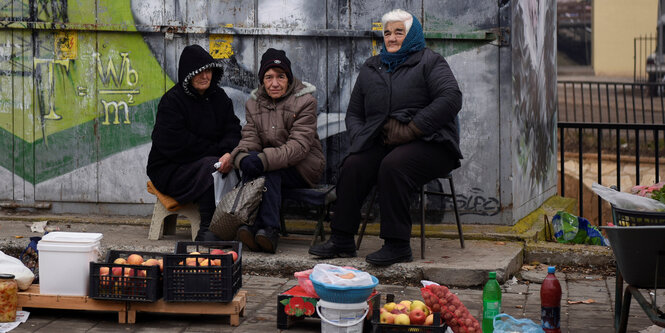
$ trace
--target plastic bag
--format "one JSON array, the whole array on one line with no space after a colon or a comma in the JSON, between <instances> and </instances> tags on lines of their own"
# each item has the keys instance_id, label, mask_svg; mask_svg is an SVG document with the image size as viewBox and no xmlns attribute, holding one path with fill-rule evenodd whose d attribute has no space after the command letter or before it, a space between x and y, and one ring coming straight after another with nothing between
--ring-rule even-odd
<instances>
[{"instance_id":1,"label":"plastic bag","mask_svg":"<svg viewBox=\"0 0 665 333\"><path fill-rule=\"evenodd\" d=\"M314 267L310 277L318 282L328 284L339 286L369 286L374 284L371 275L368 273L353 269L342 267L326 264L316 264Z\"/></svg>"},{"instance_id":2,"label":"plastic bag","mask_svg":"<svg viewBox=\"0 0 665 333\"><path fill-rule=\"evenodd\" d=\"M26 267L32 271L35 276L33 283L38 283L39 272L37 243L41 240L41 236L34 236L30 238L30 242L23 251L19 257L19 259ZM48 232L44 233L47 234Z\"/></svg>"},{"instance_id":3,"label":"plastic bag","mask_svg":"<svg viewBox=\"0 0 665 333\"><path fill-rule=\"evenodd\" d=\"M592 226L586 218L576 216L559 210L553 218L552 223L555 233L554 235L558 243L573 244L579 244L600 245L609 246L605 239L595 226Z\"/></svg>"},{"instance_id":4,"label":"plastic bag","mask_svg":"<svg viewBox=\"0 0 665 333\"><path fill-rule=\"evenodd\" d=\"M31 270L26 267L19 259L12 257L0 251L0 267L2 267L2 273L14 275L20 290L25 290L29 288L32 283L34 279L34 275Z\"/></svg>"},{"instance_id":5,"label":"plastic bag","mask_svg":"<svg viewBox=\"0 0 665 333\"><path fill-rule=\"evenodd\" d=\"M527 318L520 319L516 319L508 314L500 314L494 317L494 333L512 333L516 332L527 333L544 333L544 330L538 325L531 320Z\"/></svg>"},{"instance_id":6,"label":"plastic bag","mask_svg":"<svg viewBox=\"0 0 665 333\"><path fill-rule=\"evenodd\" d=\"M228 172L227 174L223 174L218 171L216 171L212 174L214 182L215 206L219 205L219 203L224 195L225 194L232 190L235 185L237 185L240 179L237 168L234 172ZM218 161L215 165L216 168L219 162Z\"/></svg>"},{"instance_id":7,"label":"plastic bag","mask_svg":"<svg viewBox=\"0 0 665 333\"><path fill-rule=\"evenodd\" d=\"M602 198L618 208L631 210L648 211L665 211L665 204L653 199L637 195L617 191L601 185L597 183L592 183L592 190Z\"/></svg>"}]
</instances>

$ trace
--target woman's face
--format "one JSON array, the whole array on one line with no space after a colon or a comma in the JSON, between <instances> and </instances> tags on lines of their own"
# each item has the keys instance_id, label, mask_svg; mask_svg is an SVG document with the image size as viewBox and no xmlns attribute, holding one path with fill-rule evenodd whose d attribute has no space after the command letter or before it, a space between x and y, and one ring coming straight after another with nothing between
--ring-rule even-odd
<instances>
[{"instance_id":1,"label":"woman's face","mask_svg":"<svg viewBox=\"0 0 665 333\"><path fill-rule=\"evenodd\" d=\"M283 96L286 92L288 85L288 78L284 70L278 67L274 67L267 70L263 78L263 83L267 93L272 99L277 99Z\"/></svg>"},{"instance_id":2,"label":"woman's face","mask_svg":"<svg viewBox=\"0 0 665 333\"><path fill-rule=\"evenodd\" d=\"M404 22L387 22L384 28L384 44L388 52L391 53L397 52L401 47L404 40L406 36L406 30Z\"/></svg>"},{"instance_id":3,"label":"woman's face","mask_svg":"<svg viewBox=\"0 0 665 333\"><path fill-rule=\"evenodd\" d=\"M210 86L211 79L212 75L212 70L210 69L206 69L193 77L192 80L192 85L197 92L202 96L205 92Z\"/></svg>"}]
</instances>

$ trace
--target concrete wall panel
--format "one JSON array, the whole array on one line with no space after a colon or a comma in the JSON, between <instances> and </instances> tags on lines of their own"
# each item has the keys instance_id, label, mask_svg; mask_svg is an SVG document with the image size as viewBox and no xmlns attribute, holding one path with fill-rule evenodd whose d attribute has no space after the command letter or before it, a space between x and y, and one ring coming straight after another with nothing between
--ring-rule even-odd
<instances>
[{"instance_id":1,"label":"concrete wall panel","mask_svg":"<svg viewBox=\"0 0 665 333\"><path fill-rule=\"evenodd\" d=\"M78 2L74 1L0 0L0 12L11 19L0 30L0 139L0 168L10 176L0 179L0 199L24 202L49 201L61 212L72 209L79 212L110 211L119 206L126 211L149 213L154 197L145 193L145 166L156 109L162 94L176 83L180 51L188 44L199 43L224 64L225 74L222 85L234 102L235 112L244 124L244 103L258 83L256 73L261 54L269 47L286 49L296 76L317 86L319 132L327 159L325 182L336 182L339 163L348 146L343 119L359 68L369 56L378 54L382 46L381 31L375 31L383 13L399 7L413 12L424 23L428 47L446 56L465 96L460 116L463 159L462 167L454 172L464 223L513 223L526 209L539 204L554 186L554 121L556 92L553 30L553 0L508 1L482 0L461 1L401 0L373 3L364 1L248 0L220 1L188 0L154 0ZM450 202L431 202L430 210L450 210ZM451 213L443 220L450 223Z\"/></svg>"}]
</instances>

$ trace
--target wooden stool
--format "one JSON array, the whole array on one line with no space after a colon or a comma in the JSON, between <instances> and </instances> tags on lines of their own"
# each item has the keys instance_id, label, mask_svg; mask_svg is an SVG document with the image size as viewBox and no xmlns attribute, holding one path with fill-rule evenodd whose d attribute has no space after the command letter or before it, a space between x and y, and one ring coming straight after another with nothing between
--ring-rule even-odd
<instances>
[{"instance_id":1,"label":"wooden stool","mask_svg":"<svg viewBox=\"0 0 665 333\"><path fill-rule=\"evenodd\" d=\"M200 217L198 204L192 203L182 205L181 208L176 211L168 211L161 202L160 200L157 200L154 207L148 238L150 240L159 240L165 235L174 235L175 233L178 215L183 215L189 220L191 227L192 239L194 241L200 227Z\"/></svg>"}]
</instances>

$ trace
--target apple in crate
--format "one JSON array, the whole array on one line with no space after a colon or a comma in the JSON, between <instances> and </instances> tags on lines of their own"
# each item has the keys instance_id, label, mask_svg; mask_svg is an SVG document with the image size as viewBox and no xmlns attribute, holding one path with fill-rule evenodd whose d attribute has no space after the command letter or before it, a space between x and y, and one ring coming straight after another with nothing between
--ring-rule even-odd
<instances>
[{"instance_id":1,"label":"apple in crate","mask_svg":"<svg viewBox=\"0 0 665 333\"><path fill-rule=\"evenodd\" d=\"M152 259L152 258L143 262L142 265L148 266L152 266L159 265L159 261L156 259Z\"/></svg>"},{"instance_id":2,"label":"apple in crate","mask_svg":"<svg viewBox=\"0 0 665 333\"><path fill-rule=\"evenodd\" d=\"M415 308L409 312L409 317L411 324L417 325L421 325L424 324L425 320L426 320L427 316L423 310L419 308Z\"/></svg>"},{"instance_id":3,"label":"apple in crate","mask_svg":"<svg viewBox=\"0 0 665 333\"><path fill-rule=\"evenodd\" d=\"M381 308L380 311L380 323L385 324L392 324L394 323L395 315L383 308Z\"/></svg>"},{"instance_id":4,"label":"apple in crate","mask_svg":"<svg viewBox=\"0 0 665 333\"><path fill-rule=\"evenodd\" d=\"M141 265L144 261L143 257L141 255L137 254L130 254L127 259L127 263L131 265Z\"/></svg>"},{"instance_id":5,"label":"apple in crate","mask_svg":"<svg viewBox=\"0 0 665 333\"><path fill-rule=\"evenodd\" d=\"M113 267L111 270L113 276L122 276L123 272L123 268L121 267Z\"/></svg>"},{"instance_id":6,"label":"apple in crate","mask_svg":"<svg viewBox=\"0 0 665 333\"><path fill-rule=\"evenodd\" d=\"M385 309L389 312L393 312L391 311L395 308L396 304L395 302L388 302L390 303L386 303L383 307Z\"/></svg>"},{"instance_id":7,"label":"apple in crate","mask_svg":"<svg viewBox=\"0 0 665 333\"><path fill-rule=\"evenodd\" d=\"M212 249L210 252L211 255L222 255L226 254L224 250L218 249Z\"/></svg>"},{"instance_id":8,"label":"apple in crate","mask_svg":"<svg viewBox=\"0 0 665 333\"><path fill-rule=\"evenodd\" d=\"M127 261L123 258L116 258L113 262L114 264L118 264L122 265L127 264Z\"/></svg>"},{"instance_id":9,"label":"apple in crate","mask_svg":"<svg viewBox=\"0 0 665 333\"><path fill-rule=\"evenodd\" d=\"M433 318L434 314L429 314L426 318L424 324L425 325L433 325Z\"/></svg>"},{"instance_id":10,"label":"apple in crate","mask_svg":"<svg viewBox=\"0 0 665 333\"><path fill-rule=\"evenodd\" d=\"M391 313L398 315L399 314L408 314L409 310L409 308L405 305L401 303L394 305L392 312L391 310Z\"/></svg>"},{"instance_id":11,"label":"apple in crate","mask_svg":"<svg viewBox=\"0 0 665 333\"><path fill-rule=\"evenodd\" d=\"M424 312L426 316L430 314L430 310L427 306L426 304L419 300L415 300L411 302L410 310L412 311L415 309L420 309Z\"/></svg>"},{"instance_id":12,"label":"apple in crate","mask_svg":"<svg viewBox=\"0 0 665 333\"><path fill-rule=\"evenodd\" d=\"M396 315L394 320L394 324L401 325L411 325L410 320L408 315L404 313L402 313L397 315Z\"/></svg>"},{"instance_id":13,"label":"apple in crate","mask_svg":"<svg viewBox=\"0 0 665 333\"><path fill-rule=\"evenodd\" d=\"M238 260L238 256L237 252L236 252L232 250L233 251L229 251L225 254L231 254L233 258L233 262L236 262L237 258Z\"/></svg>"}]
</instances>

